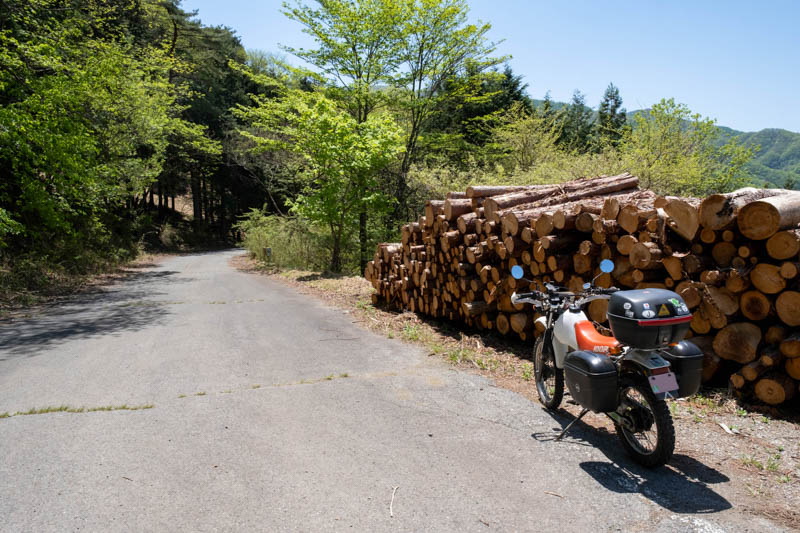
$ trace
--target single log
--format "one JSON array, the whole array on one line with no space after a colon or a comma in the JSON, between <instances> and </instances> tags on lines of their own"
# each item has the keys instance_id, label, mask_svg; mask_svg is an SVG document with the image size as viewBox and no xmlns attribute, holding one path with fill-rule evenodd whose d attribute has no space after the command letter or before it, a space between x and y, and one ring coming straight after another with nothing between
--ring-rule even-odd
<instances>
[{"instance_id":1,"label":"single log","mask_svg":"<svg viewBox=\"0 0 800 533\"><path fill-rule=\"evenodd\" d=\"M616 244L617 252L623 255L629 255L634 245L638 243L638 241L635 236L628 234L630 235L624 235L620 237Z\"/></svg>"},{"instance_id":2,"label":"single log","mask_svg":"<svg viewBox=\"0 0 800 533\"><path fill-rule=\"evenodd\" d=\"M640 228L640 218L638 206L631 204L627 204L620 209L617 219L619 226L620 227L629 233L636 233Z\"/></svg>"},{"instance_id":3,"label":"single log","mask_svg":"<svg viewBox=\"0 0 800 533\"><path fill-rule=\"evenodd\" d=\"M526 243L519 237L509 235L509 236L504 239L503 243L508 253L509 254L518 256L521 255L523 249L526 248Z\"/></svg>"},{"instance_id":4,"label":"single log","mask_svg":"<svg viewBox=\"0 0 800 533\"><path fill-rule=\"evenodd\" d=\"M597 219L597 215L587 212L581 212L577 217L575 223L575 229L582 232L587 233L593 231L593 225L595 220Z\"/></svg>"},{"instance_id":5,"label":"single log","mask_svg":"<svg viewBox=\"0 0 800 533\"><path fill-rule=\"evenodd\" d=\"M600 215L602 220L607 221L616 221L620 208L620 204L619 199L611 197L613 198L607 198L604 202L602 210Z\"/></svg>"},{"instance_id":6,"label":"single log","mask_svg":"<svg viewBox=\"0 0 800 533\"><path fill-rule=\"evenodd\" d=\"M793 279L797 276L800 271L800 263L796 263L787 261L782 263L779 269L780 276L788 280Z\"/></svg>"},{"instance_id":7,"label":"single log","mask_svg":"<svg viewBox=\"0 0 800 533\"><path fill-rule=\"evenodd\" d=\"M716 354L720 357L724 359L735 361L741 364L752 362L756 357L758 346L761 340L762 334L760 329L757 325L747 322L741 322L730 324L718 332L714 338L713 347Z\"/></svg>"},{"instance_id":8,"label":"single log","mask_svg":"<svg viewBox=\"0 0 800 533\"><path fill-rule=\"evenodd\" d=\"M702 302L701 300L700 308L703 312L704 316L708 319L710 326L715 329L723 329L729 324L726 316L714 303L708 295L704 295Z\"/></svg>"},{"instance_id":9,"label":"single log","mask_svg":"<svg viewBox=\"0 0 800 533\"><path fill-rule=\"evenodd\" d=\"M787 338L782 340L780 344L780 352L788 358L800 358L800 333L796 332Z\"/></svg>"},{"instance_id":10,"label":"single log","mask_svg":"<svg viewBox=\"0 0 800 533\"><path fill-rule=\"evenodd\" d=\"M782 322L789 326L800 326L800 292L794 291L783 291L778 297L775 302L776 311Z\"/></svg>"},{"instance_id":11,"label":"single log","mask_svg":"<svg viewBox=\"0 0 800 533\"><path fill-rule=\"evenodd\" d=\"M426 204L425 211L425 225L428 227L432 227L438 215L443 214L444 205L444 201L435 200L431 200Z\"/></svg>"},{"instance_id":12,"label":"single log","mask_svg":"<svg viewBox=\"0 0 800 533\"><path fill-rule=\"evenodd\" d=\"M683 258L688 254L674 254L670 256L662 258L662 263L665 269L672 278L677 281L683 279Z\"/></svg>"},{"instance_id":13,"label":"single log","mask_svg":"<svg viewBox=\"0 0 800 533\"><path fill-rule=\"evenodd\" d=\"M510 315L510 325L512 330L517 333L521 333L527 330L532 328L533 324L533 318L531 314L524 312L519 312Z\"/></svg>"},{"instance_id":14,"label":"single log","mask_svg":"<svg viewBox=\"0 0 800 533\"><path fill-rule=\"evenodd\" d=\"M688 241L693 241L699 227L699 219L697 207L699 201L687 199L670 199L663 208L668 216L667 223L676 233Z\"/></svg>"},{"instance_id":15,"label":"single log","mask_svg":"<svg viewBox=\"0 0 800 533\"><path fill-rule=\"evenodd\" d=\"M700 239L703 243L710 244L715 242L717 238L716 232L713 230L707 228L703 228L700 232Z\"/></svg>"},{"instance_id":16,"label":"single log","mask_svg":"<svg viewBox=\"0 0 800 533\"><path fill-rule=\"evenodd\" d=\"M800 230L794 229L792 230L780 231L771 236L766 243L766 250L769 256L778 260L783 260L795 257L800 253Z\"/></svg>"},{"instance_id":17,"label":"single log","mask_svg":"<svg viewBox=\"0 0 800 533\"><path fill-rule=\"evenodd\" d=\"M446 194L446 199L466 199L467 197L465 192L457 191L451 191Z\"/></svg>"},{"instance_id":18,"label":"single log","mask_svg":"<svg viewBox=\"0 0 800 533\"><path fill-rule=\"evenodd\" d=\"M472 212L472 202L468 199L452 199L448 198L444 204L444 213L446 220L451 221L462 215Z\"/></svg>"},{"instance_id":19,"label":"single log","mask_svg":"<svg viewBox=\"0 0 800 533\"><path fill-rule=\"evenodd\" d=\"M580 243L578 249L578 253L584 255L588 255L595 256L599 254L601 246L589 240L585 240Z\"/></svg>"},{"instance_id":20,"label":"single log","mask_svg":"<svg viewBox=\"0 0 800 533\"><path fill-rule=\"evenodd\" d=\"M748 381L754 381L762 374L770 368L764 364L758 359L742 367L740 371L741 375Z\"/></svg>"},{"instance_id":21,"label":"single log","mask_svg":"<svg viewBox=\"0 0 800 533\"><path fill-rule=\"evenodd\" d=\"M734 315L739 309L739 299L732 293L726 289L709 286L706 290L714 305L721 313L727 316Z\"/></svg>"},{"instance_id":22,"label":"single log","mask_svg":"<svg viewBox=\"0 0 800 533\"><path fill-rule=\"evenodd\" d=\"M780 267L765 263L759 263L750 273L750 280L755 288L767 294L776 294L783 290L786 286L786 279L780 275Z\"/></svg>"},{"instance_id":23,"label":"single log","mask_svg":"<svg viewBox=\"0 0 800 533\"><path fill-rule=\"evenodd\" d=\"M796 380L800 380L800 357L796 357L794 358L789 358L785 360L784 367L786 371L792 378Z\"/></svg>"},{"instance_id":24,"label":"single log","mask_svg":"<svg viewBox=\"0 0 800 533\"><path fill-rule=\"evenodd\" d=\"M691 330L698 334L703 335L708 334L711 330L711 325L709 320L706 316L704 310L701 308L693 312L692 319L690 325Z\"/></svg>"},{"instance_id":25,"label":"single log","mask_svg":"<svg viewBox=\"0 0 800 533\"><path fill-rule=\"evenodd\" d=\"M773 325L768 328L764 335L765 343L770 344L777 344L781 342L786 339L786 328L782 326L777 325ZM800 350L800 346L798 346L799 351Z\"/></svg>"},{"instance_id":26,"label":"single log","mask_svg":"<svg viewBox=\"0 0 800 533\"><path fill-rule=\"evenodd\" d=\"M725 282L725 287L729 290L734 293L739 293L747 289L750 285L749 277L740 273L734 269L733 271L729 272L728 276Z\"/></svg>"},{"instance_id":27,"label":"single log","mask_svg":"<svg viewBox=\"0 0 800 533\"><path fill-rule=\"evenodd\" d=\"M583 274L588 273L592 271L592 257L580 254L575 254L572 256L573 260L573 269L576 274Z\"/></svg>"},{"instance_id":28,"label":"single log","mask_svg":"<svg viewBox=\"0 0 800 533\"><path fill-rule=\"evenodd\" d=\"M724 268L729 267L733 258L737 256L737 247L732 243L723 241L717 243L713 246L711 255L717 265Z\"/></svg>"},{"instance_id":29,"label":"single log","mask_svg":"<svg viewBox=\"0 0 800 533\"><path fill-rule=\"evenodd\" d=\"M639 269L652 269L660 267L660 263L663 253L656 243L636 243L631 249L629 256L632 267Z\"/></svg>"},{"instance_id":30,"label":"single log","mask_svg":"<svg viewBox=\"0 0 800 533\"><path fill-rule=\"evenodd\" d=\"M785 375L777 373L773 373L768 376L761 378L756 384L754 389L755 395L760 401L772 405L779 405L794 397L797 390L797 386L792 379Z\"/></svg>"},{"instance_id":31,"label":"single log","mask_svg":"<svg viewBox=\"0 0 800 533\"><path fill-rule=\"evenodd\" d=\"M498 313L496 319L495 324L497 331L503 335L507 335L510 330L510 323L508 317L502 313Z\"/></svg>"},{"instance_id":32,"label":"single log","mask_svg":"<svg viewBox=\"0 0 800 533\"><path fill-rule=\"evenodd\" d=\"M483 209L479 208L477 211L464 214L458 217L457 222L457 226L459 230L462 234L473 233L475 232L475 230L477 219L481 218L483 214Z\"/></svg>"},{"instance_id":33,"label":"single log","mask_svg":"<svg viewBox=\"0 0 800 533\"><path fill-rule=\"evenodd\" d=\"M496 308L496 302L488 303L482 301L478 301L468 302L466 301L461 304L464 312L466 315L471 317L481 315L482 313L486 313L493 312Z\"/></svg>"},{"instance_id":34,"label":"single log","mask_svg":"<svg viewBox=\"0 0 800 533\"><path fill-rule=\"evenodd\" d=\"M548 235L555 229L554 222L554 218L552 213L545 212L539 215L534 224L533 228L535 229L536 235L540 237Z\"/></svg>"},{"instance_id":35,"label":"single log","mask_svg":"<svg viewBox=\"0 0 800 533\"><path fill-rule=\"evenodd\" d=\"M572 233L560 233L560 234L541 237L537 242L541 245L543 249L549 252L570 248L574 249L581 240L579 235Z\"/></svg>"},{"instance_id":36,"label":"single log","mask_svg":"<svg viewBox=\"0 0 800 533\"><path fill-rule=\"evenodd\" d=\"M726 229L733 224L741 207L751 202L786 192L775 189L765 189L749 187L725 194L716 194L709 196L702 201L699 207L699 222L705 228L713 230Z\"/></svg>"},{"instance_id":37,"label":"single log","mask_svg":"<svg viewBox=\"0 0 800 533\"><path fill-rule=\"evenodd\" d=\"M762 364L767 367L776 367L780 364L785 360L785 356L777 349L773 346L774 347L768 347L763 350L759 359Z\"/></svg>"},{"instance_id":38,"label":"single log","mask_svg":"<svg viewBox=\"0 0 800 533\"><path fill-rule=\"evenodd\" d=\"M527 186L468 186L466 189L466 198L482 198L494 196L526 190L534 190L542 186L529 185Z\"/></svg>"},{"instance_id":39,"label":"single log","mask_svg":"<svg viewBox=\"0 0 800 533\"><path fill-rule=\"evenodd\" d=\"M606 322L607 319L608 299L600 299L598 300L594 300L588 304L587 310L588 318L595 322L601 323Z\"/></svg>"},{"instance_id":40,"label":"single log","mask_svg":"<svg viewBox=\"0 0 800 533\"><path fill-rule=\"evenodd\" d=\"M782 229L796 228L800 222L800 193L791 192L773 196L749 203L741 208L737 217L738 230L747 238L757 240L767 239Z\"/></svg>"},{"instance_id":41,"label":"single log","mask_svg":"<svg viewBox=\"0 0 800 533\"><path fill-rule=\"evenodd\" d=\"M740 389L745 385L746 381L743 376L739 373L735 373L730 376L730 382L734 389Z\"/></svg>"},{"instance_id":42,"label":"single log","mask_svg":"<svg viewBox=\"0 0 800 533\"><path fill-rule=\"evenodd\" d=\"M762 292L755 290L750 290L741 294L739 301L739 305L744 316L750 320L757 321L765 319L769 314L771 308L771 304L769 300Z\"/></svg>"}]
</instances>

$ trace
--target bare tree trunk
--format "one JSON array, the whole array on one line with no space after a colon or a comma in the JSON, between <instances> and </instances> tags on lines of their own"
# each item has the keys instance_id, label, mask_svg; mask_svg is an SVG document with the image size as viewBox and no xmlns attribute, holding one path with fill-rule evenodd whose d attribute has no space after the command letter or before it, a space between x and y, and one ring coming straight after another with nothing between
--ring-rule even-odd
<instances>
[{"instance_id":1,"label":"bare tree trunk","mask_svg":"<svg viewBox=\"0 0 800 533\"><path fill-rule=\"evenodd\" d=\"M199 228L202 223L202 191L200 179L193 174L192 173L191 184L191 190L193 202L193 221L195 228Z\"/></svg>"},{"instance_id":2,"label":"bare tree trunk","mask_svg":"<svg viewBox=\"0 0 800 533\"><path fill-rule=\"evenodd\" d=\"M368 215L366 210L366 206L363 206L359 215L359 233L360 255L360 273L363 275L366 265L369 260L368 240L367 229L367 223Z\"/></svg>"}]
</instances>

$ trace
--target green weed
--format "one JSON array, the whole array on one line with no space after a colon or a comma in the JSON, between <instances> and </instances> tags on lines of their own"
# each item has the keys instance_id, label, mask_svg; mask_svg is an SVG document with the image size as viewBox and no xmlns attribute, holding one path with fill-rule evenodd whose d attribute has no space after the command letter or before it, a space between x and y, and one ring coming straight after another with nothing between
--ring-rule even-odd
<instances>
[{"instance_id":1,"label":"green weed","mask_svg":"<svg viewBox=\"0 0 800 533\"><path fill-rule=\"evenodd\" d=\"M260 389L261 387L261 385L259 384L253 384L251 387L251 389Z\"/></svg>"},{"instance_id":2,"label":"green weed","mask_svg":"<svg viewBox=\"0 0 800 533\"><path fill-rule=\"evenodd\" d=\"M340 379L341 378L345 378L349 377L349 374L347 373L343 373L339 374Z\"/></svg>"},{"instance_id":3,"label":"green weed","mask_svg":"<svg viewBox=\"0 0 800 533\"><path fill-rule=\"evenodd\" d=\"M752 456L746 455L741 457L742 465L746 466L750 466L754 467L759 470L764 470L764 465L759 461Z\"/></svg>"},{"instance_id":4,"label":"green weed","mask_svg":"<svg viewBox=\"0 0 800 533\"><path fill-rule=\"evenodd\" d=\"M202 391L200 392L195 393L195 396L204 396L208 393Z\"/></svg>"},{"instance_id":5,"label":"green weed","mask_svg":"<svg viewBox=\"0 0 800 533\"><path fill-rule=\"evenodd\" d=\"M526 381L530 381L533 377L533 365L530 363L526 363L523 365L522 372L522 378Z\"/></svg>"}]
</instances>

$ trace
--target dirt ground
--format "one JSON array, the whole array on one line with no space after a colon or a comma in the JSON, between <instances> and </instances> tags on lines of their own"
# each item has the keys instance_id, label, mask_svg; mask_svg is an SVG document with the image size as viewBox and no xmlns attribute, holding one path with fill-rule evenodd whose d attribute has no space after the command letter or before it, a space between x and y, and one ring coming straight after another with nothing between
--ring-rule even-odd
<instances>
[{"instance_id":1,"label":"dirt ground","mask_svg":"<svg viewBox=\"0 0 800 533\"><path fill-rule=\"evenodd\" d=\"M800 511L797 506L800 495L800 415L768 409L763 413L753 406L741 406L723 390L705 390L693 397L669 402L676 429L676 461L695 461L714 471L716 476L732 480L735 494L729 495L732 504L739 508L800 530ZM478 331L464 331L456 324L423 318L411 313L388 312L371 305L372 286L361 277L326 276L311 272L294 271L280 272L266 270L243 255L233 258L232 264L242 270L263 274L347 311L362 326L390 337L421 345L430 351L430 355L441 357L457 367L490 377L500 386L519 393L534 402L538 401L532 378L531 345ZM613 425L605 416L590 414L582 420L601 431L613 432ZM581 410L568 397L561 407L575 417Z\"/></svg>"}]
</instances>

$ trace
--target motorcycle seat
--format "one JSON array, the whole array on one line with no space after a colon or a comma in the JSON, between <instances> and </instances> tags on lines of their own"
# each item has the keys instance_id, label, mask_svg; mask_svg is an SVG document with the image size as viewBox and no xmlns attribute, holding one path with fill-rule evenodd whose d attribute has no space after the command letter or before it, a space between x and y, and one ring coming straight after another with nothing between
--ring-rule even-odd
<instances>
[{"instance_id":1,"label":"motorcycle seat","mask_svg":"<svg viewBox=\"0 0 800 533\"><path fill-rule=\"evenodd\" d=\"M620 343L614 337L603 335L596 330L592 322L584 320L576 323L575 326L576 339L580 350L590 351L600 353L608 353L610 348L616 348Z\"/></svg>"}]
</instances>

